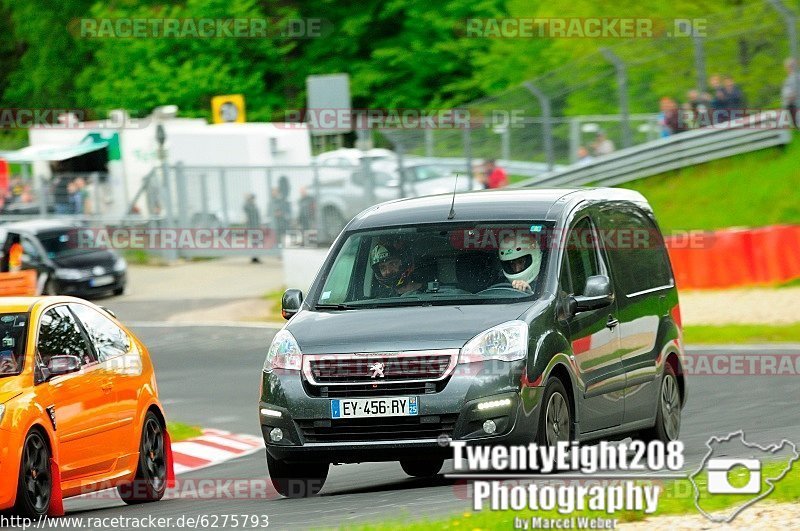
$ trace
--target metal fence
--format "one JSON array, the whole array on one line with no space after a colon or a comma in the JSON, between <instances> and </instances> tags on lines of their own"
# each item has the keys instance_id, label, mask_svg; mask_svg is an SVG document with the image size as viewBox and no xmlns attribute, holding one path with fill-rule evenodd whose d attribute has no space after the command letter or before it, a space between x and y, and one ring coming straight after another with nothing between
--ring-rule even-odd
<instances>
[{"instance_id":1,"label":"metal fence","mask_svg":"<svg viewBox=\"0 0 800 531\"><path fill-rule=\"evenodd\" d=\"M546 73L494 95L457 106L478 119L471 129L381 130L377 136L413 155L436 157L490 158L544 163L551 167L576 162L581 146L591 153L597 134L602 132L618 149L643 144L661 136L665 129L659 122L661 105L711 105L716 91L711 82L729 75L744 95L744 101L738 104L749 109L771 109L781 105L781 87L786 74L783 63L788 56L798 58L797 31L799 4L794 0L785 6L778 0L745 0L712 15L704 15L698 5L696 17L690 21L668 20L659 21L666 26L660 36L619 40L582 56L565 59L556 42L545 54L538 53L536 39L531 39L531 58L551 65ZM523 45L515 44L514 50L519 53Z\"/></svg>"},{"instance_id":2,"label":"metal fence","mask_svg":"<svg viewBox=\"0 0 800 531\"><path fill-rule=\"evenodd\" d=\"M743 118L729 123L688 132L618 151L607 156L584 164L577 164L516 183L514 187L573 186L595 185L600 186L614 186L649 176L718 159L790 143L792 132L782 126L777 117L777 113L763 113L755 116Z\"/></svg>"}]
</instances>

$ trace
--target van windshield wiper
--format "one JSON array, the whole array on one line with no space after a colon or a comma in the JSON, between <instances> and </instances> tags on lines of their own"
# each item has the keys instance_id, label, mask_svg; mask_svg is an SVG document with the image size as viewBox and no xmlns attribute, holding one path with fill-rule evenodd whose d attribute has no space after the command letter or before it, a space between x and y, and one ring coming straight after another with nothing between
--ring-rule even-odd
<instances>
[{"instance_id":1,"label":"van windshield wiper","mask_svg":"<svg viewBox=\"0 0 800 531\"><path fill-rule=\"evenodd\" d=\"M345 304L316 304L314 308L318 310L347 310L356 309L358 307Z\"/></svg>"}]
</instances>

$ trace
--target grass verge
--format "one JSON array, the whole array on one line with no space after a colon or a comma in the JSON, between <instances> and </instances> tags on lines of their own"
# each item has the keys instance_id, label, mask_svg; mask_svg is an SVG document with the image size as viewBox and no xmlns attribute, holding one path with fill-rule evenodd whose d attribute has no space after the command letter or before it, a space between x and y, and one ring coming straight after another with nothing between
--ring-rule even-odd
<instances>
[{"instance_id":1,"label":"grass verge","mask_svg":"<svg viewBox=\"0 0 800 531\"><path fill-rule=\"evenodd\" d=\"M202 435L202 430L200 427L177 422L167 421L167 428L172 442L176 442L188 439Z\"/></svg>"},{"instance_id":2,"label":"grass verge","mask_svg":"<svg viewBox=\"0 0 800 531\"><path fill-rule=\"evenodd\" d=\"M646 515L641 512L623 511L610 515L603 511L579 510L567 515L560 514L555 510L548 511L540 510L467 512L447 518L433 520L429 519L410 522L406 519L395 519L385 522L347 528L362 531L379 531L399 529L417 531L432 529L458 529L471 530L514 529L515 517L530 521L530 517L561 519L567 517L590 517L615 518L622 522L642 521L646 518L668 515L701 515L694 503L695 490L691 482L687 479L664 481L656 513L652 515ZM795 462L793 468L783 479L776 483L775 490L764 500L756 503L800 503L800 474L793 473L800 465ZM701 473L696 479L703 509L710 513L734 507L750 498L740 495L707 495L707 474ZM765 463L762 469L762 478L777 477L786 466L786 462L780 463ZM709 529L713 524L709 521Z\"/></svg>"},{"instance_id":3,"label":"grass verge","mask_svg":"<svg viewBox=\"0 0 800 531\"><path fill-rule=\"evenodd\" d=\"M285 289L281 289L269 292L261 297L269 303L269 309L268 320L273 321L283 321L284 319L281 314L282 298Z\"/></svg>"},{"instance_id":4,"label":"grass verge","mask_svg":"<svg viewBox=\"0 0 800 531\"><path fill-rule=\"evenodd\" d=\"M686 344L730 344L787 342L800 343L800 322L784 325L764 325L742 324L720 325L692 325L684 327L684 340Z\"/></svg>"},{"instance_id":5,"label":"grass verge","mask_svg":"<svg viewBox=\"0 0 800 531\"><path fill-rule=\"evenodd\" d=\"M797 162L800 158L800 140L796 140L787 146L767 149L710 162L635 181L621 186L639 191L648 199L654 210L662 229L666 232L683 229L715 229L746 226L756 227L782 223L797 223L800 219L800 204L797 200L798 175Z\"/></svg>"}]
</instances>

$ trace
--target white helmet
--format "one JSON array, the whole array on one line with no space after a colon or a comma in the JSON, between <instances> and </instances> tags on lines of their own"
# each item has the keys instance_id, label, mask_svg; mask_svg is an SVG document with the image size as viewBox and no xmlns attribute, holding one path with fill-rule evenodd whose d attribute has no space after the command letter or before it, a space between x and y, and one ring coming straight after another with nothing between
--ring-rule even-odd
<instances>
[{"instance_id":1,"label":"white helmet","mask_svg":"<svg viewBox=\"0 0 800 531\"><path fill-rule=\"evenodd\" d=\"M508 281L521 280L531 284L536 278L539 272L542 258L542 252L535 241L536 240L530 239L506 238L500 240L499 247L499 255L504 274ZM524 259L522 269L516 271L517 268L513 268L511 263L519 259Z\"/></svg>"}]
</instances>

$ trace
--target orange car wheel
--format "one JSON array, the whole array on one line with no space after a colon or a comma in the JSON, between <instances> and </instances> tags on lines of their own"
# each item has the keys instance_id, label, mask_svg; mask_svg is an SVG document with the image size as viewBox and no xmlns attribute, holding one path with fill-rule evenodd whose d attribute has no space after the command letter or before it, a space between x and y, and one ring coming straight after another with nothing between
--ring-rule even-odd
<instances>
[{"instance_id":1,"label":"orange car wheel","mask_svg":"<svg viewBox=\"0 0 800 531\"><path fill-rule=\"evenodd\" d=\"M143 426L139 452L139 461L136 475L133 483L118 487L118 492L125 503L134 504L151 502L160 500L164 495L166 489L167 469L164 433L162 425L152 412L147 412Z\"/></svg>"},{"instance_id":2,"label":"orange car wheel","mask_svg":"<svg viewBox=\"0 0 800 531\"><path fill-rule=\"evenodd\" d=\"M16 504L15 508L16 512L24 516L36 518L47 513L50 504L52 489L52 478L50 472L50 452L47 442L39 430L33 429L27 435L24 443L20 469Z\"/></svg>"}]
</instances>

